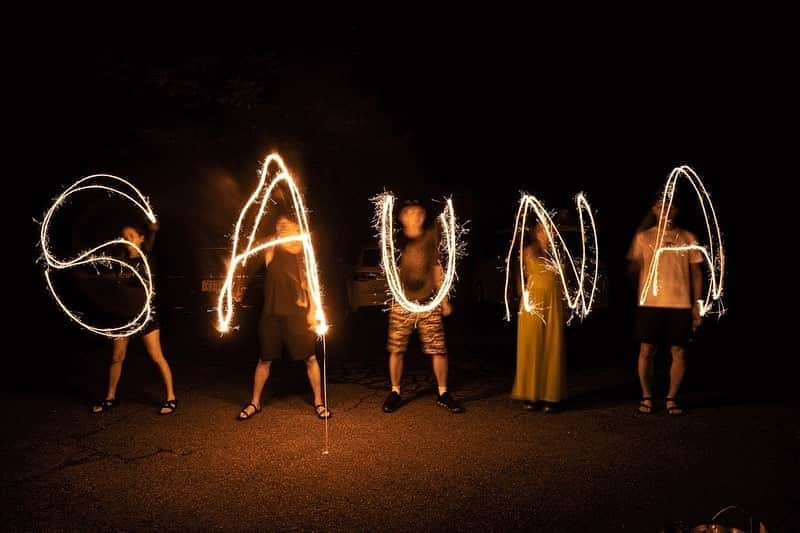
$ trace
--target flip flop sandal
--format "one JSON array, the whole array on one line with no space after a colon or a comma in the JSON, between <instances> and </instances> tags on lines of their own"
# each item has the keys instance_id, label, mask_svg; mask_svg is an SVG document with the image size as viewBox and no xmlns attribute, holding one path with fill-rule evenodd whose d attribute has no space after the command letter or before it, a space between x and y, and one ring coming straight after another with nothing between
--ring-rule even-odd
<instances>
[{"instance_id":1,"label":"flip flop sandal","mask_svg":"<svg viewBox=\"0 0 800 533\"><path fill-rule=\"evenodd\" d=\"M641 414L645 414L647 415L652 414L654 410L654 406L652 404L652 399L651 395L646 397L641 397L639 405L639 409L638 409ZM644 402L646 401L651 401L650 405Z\"/></svg>"},{"instance_id":2,"label":"flip flop sandal","mask_svg":"<svg viewBox=\"0 0 800 533\"><path fill-rule=\"evenodd\" d=\"M673 402L674 405L667 407L667 412L672 416L680 416L684 414L683 408L680 404L676 398L671 398L669 397L665 399L668 402Z\"/></svg>"},{"instance_id":3,"label":"flip flop sandal","mask_svg":"<svg viewBox=\"0 0 800 533\"><path fill-rule=\"evenodd\" d=\"M262 408L257 406L253 403L249 403L242 408L236 420L243 421L248 420L256 415L261 412ZM254 407L254 412L248 414L247 407Z\"/></svg>"},{"instance_id":4,"label":"flip flop sandal","mask_svg":"<svg viewBox=\"0 0 800 533\"><path fill-rule=\"evenodd\" d=\"M164 416L172 414L177 408L177 402L178 404L177 398L173 400L167 400L162 403L160 407L159 414L160 415ZM161 409L168 409L168 412L161 412Z\"/></svg>"},{"instance_id":5,"label":"flip flop sandal","mask_svg":"<svg viewBox=\"0 0 800 533\"><path fill-rule=\"evenodd\" d=\"M322 404L318 404L313 406L316 414L319 419L331 418L334 415ZM326 415L327 412L327 417Z\"/></svg>"},{"instance_id":6,"label":"flip flop sandal","mask_svg":"<svg viewBox=\"0 0 800 533\"><path fill-rule=\"evenodd\" d=\"M114 408L118 405L118 401L115 399L106 399L101 401L93 403L90 409L91 414L100 414L104 412L108 411Z\"/></svg>"}]
</instances>

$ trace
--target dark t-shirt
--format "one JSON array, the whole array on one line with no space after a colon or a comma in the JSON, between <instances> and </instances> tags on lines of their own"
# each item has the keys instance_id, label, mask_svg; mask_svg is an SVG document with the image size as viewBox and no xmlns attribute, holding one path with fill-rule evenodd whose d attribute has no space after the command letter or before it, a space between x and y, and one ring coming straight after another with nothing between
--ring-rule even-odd
<instances>
[{"instance_id":1,"label":"dark t-shirt","mask_svg":"<svg viewBox=\"0 0 800 533\"><path fill-rule=\"evenodd\" d=\"M106 264L93 264L84 266L74 271L81 296L77 297L91 307L88 311L90 317L100 314L115 323L130 320L140 312L146 300L146 294L140 281L131 269L115 262ZM143 257L130 257L127 248L121 246L116 257L134 270L148 283L147 272ZM155 293L156 275L154 258L152 252L154 234L150 233L141 247L147 255ZM155 311L155 303L151 307Z\"/></svg>"},{"instance_id":2,"label":"dark t-shirt","mask_svg":"<svg viewBox=\"0 0 800 533\"><path fill-rule=\"evenodd\" d=\"M133 316L140 311L146 299L146 294L139 279L131 270L120 265L115 265L112 274L116 280L116 286L112 293L118 297L117 307L114 311L121 316ZM147 256L155 297L156 273L153 249L155 235L152 231L147 237L141 248ZM120 259L135 270L147 284L147 270L142 256L130 257L126 248L124 254ZM156 307L153 300L152 309Z\"/></svg>"},{"instance_id":3,"label":"dark t-shirt","mask_svg":"<svg viewBox=\"0 0 800 533\"><path fill-rule=\"evenodd\" d=\"M288 316L307 312L307 296L300 283L304 278L304 253L293 254L285 250L280 246L276 246L273 257L266 269L264 283L264 314L279 316ZM299 306L297 301L306 302L306 307Z\"/></svg>"},{"instance_id":4,"label":"dark t-shirt","mask_svg":"<svg viewBox=\"0 0 800 533\"><path fill-rule=\"evenodd\" d=\"M434 267L438 264L439 233L435 227L426 230L417 238L404 237L405 243L401 252L399 269L401 281L405 291L406 298L413 301L423 301L429 299L433 294L436 288Z\"/></svg>"}]
</instances>

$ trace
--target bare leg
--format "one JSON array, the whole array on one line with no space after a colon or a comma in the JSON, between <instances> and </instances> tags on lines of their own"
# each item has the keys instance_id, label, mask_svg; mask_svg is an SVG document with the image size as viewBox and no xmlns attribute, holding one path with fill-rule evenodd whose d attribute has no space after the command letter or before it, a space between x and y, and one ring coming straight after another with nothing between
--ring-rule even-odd
<instances>
[{"instance_id":1,"label":"bare leg","mask_svg":"<svg viewBox=\"0 0 800 533\"><path fill-rule=\"evenodd\" d=\"M309 382L311 385L314 396L314 405L318 416L325 417L329 417L331 414L324 405L322 396L321 375L320 367L315 356L311 355L306 360L306 366Z\"/></svg>"},{"instance_id":2,"label":"bare leg","mask_svg":"<svg viewBox=\"0 0 800 533\"><path fill-rule=\"evenodd\" d=\"M113 338L112 360L109 369L109 378L106 399L115 399L116 395L116 390L121 377L123 363L126 355L129 339L128 337Z\"/></svg>"},{"instance_id":3,"label":"bare leg","mask_svg":"<svg viewBox=\"0 0 800 533\"><path fill-rule=\"evenodd\" d=\"M678 346L672 346L671 351L672 359L670 371L670 382L668 398L677 398L678 393L685 374L686 367L685 356L685 348ZM677 402L668 400L667 403L667 408L673 407L669 414L682 414L682 409L678 406Z\"/></svg>"},{"instance_id":4,"label":"bare leg","mask_svg":"<svg viewBox=\"0 0 800 533\"><path fill-rule=\"evenodd\" d=\"M323 404L322 396L321 377L321 372L316 356L312 355L306 359L306 368L308 377L314 396L314 405L319 405Z\"/></svg>"},{"instance_id":5,"label":"bare leg","mask_svg":"<svg viewBox=\"0 0 800 533\"><path fill-rule=\"evenodd\" d=\"M448 364L448 359L446 355L432 355L432 364L438 387L441 389L447 389Z\"/></svg>"},{"instance_id":6,"label":"bare leg","mask_svg":"<svg viewBox=\"0 0 800 533\"><path fill-rule=\"evenodd\" d=\"M269 376L271 365L271 361L267 361L259 360L255 369L252 395L251 400L252 405L246 406L243 410L248 416L252 416L261 406L261 398L264 386Z\"/></svg>"},{"instance_id":7,"label":"bare leg","mask_svg":"<svg viewBox=\"0 0 800 533\"><path fill-rule=\"evenodd\" d=\"M392 387L400 387L403 372L404 360L404 354L400 351L395 353L391 353L389 359L389 370L391 383Z\"/></svg>"},{"instance_id":8,"label":"bare leg","mask_svg":"<svg viewBox=\"0 0 800 533\"><path fill-rule=\"evenodd\" d=\"M656 352L656 346L651 344L641 343L638 361L638 371L643 398L652 398L652 386L654 370L654 356ZM651 413L653 406L652 400L648 399L641 402L639 410L644 413Z\"/></svg>"},{"instance_id":9,"label":"bare leg","mask_svg":"<svg viewBox=\"0 0 800 533\"><path fill-rule=\"evenodd\" d=\"M166 401L176 400L173 387L173 380L171 370L168 363L163 354L160 341L160 330L157 329L143 336L143 342L146 349L152 360L156 365L160 372L165 385ZM165 414L170 410L162 407L162 413Z\"/></svg>"}]
</instances>

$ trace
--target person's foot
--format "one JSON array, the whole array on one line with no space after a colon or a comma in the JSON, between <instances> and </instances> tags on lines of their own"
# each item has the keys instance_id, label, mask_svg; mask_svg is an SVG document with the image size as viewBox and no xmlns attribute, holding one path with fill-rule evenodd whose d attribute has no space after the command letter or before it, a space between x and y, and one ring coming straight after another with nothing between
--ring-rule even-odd
<instances>
[{"instance_id":1,"label":"person's foot","mask_svg":"<svg viewBox=\"0 0 800 533\"><path fill-rule=\"evenodd\" d=\"M466 411L463 407L448 391L438 396L437 401L437 405L447 409L454 414L463 413Z\"/></svg>"},{"instance_id":2,"label":"person's foot","mask_svg":"<svg viewBox=\"0 0 800 533\"><path fill-rule=\"evenodd\" d=\"M554 414L560 412L560 407L558 403L554 402L548 402L543 409L544 413L549 414Z\"/></svg>"},{"instance_id":3,"label":"person's foot","mask_svg":"<svg viewBox=\"0 0 800 533\"><path fill-rule=\"evenodd\" d=\"M384 401L382 409L386 413L390 413L398 409L402 405L402 400L399 394L395 391L391 391Z\"/></svg>"},{"instance_id":4,"label":"person's foot","mask_svg":"<svg viewBox=\"0 0 800 533\"><path fill-rule=\"evenodd\" d=\"M110 410L116 407L118 403L116 399L106 399L92 404L91 409L91 414L99 414Z\"/></svg>"},{"instance_id":5,"label":"person's foot","mask_svg":"<svg viewBox=\"0 0 800 533\"><path fill-rule=\"evenodd\" d=\"M319 419L327 419L332 417L332 412L323 404L315 404L314 409L316 414Z\"/></svg>"},{"instance_id":6,"label":"person's foot","mask_svg":"<svg viewBox=\"0 0 800 533\"><path fill-rule=\"evenodd\" d=\"M523 408L527 411L535 411L539 409L539 405L538 402L528 401L524 401L523 404Z\"/></svg>"},{"instance_id":7,"label":"person's foot","mask_svg":"<svg viewBox=\"0 0 800 533\"><path fill-rule=\"evenodd\" d=\"M159 415L169 415L173 413L177 408L177 403L178 403L177 399L173 398L174 399L164 401L160 406Z\"/></svg>"},{"instance_id":8,"label":"person's foot","mask_svg":"<svg viewBox=\"0 0 800 533\"><path fill-rule=\"evenodd\" d=\"M241 409L237 418L240 421L244 421L249 419L261 412L261 406L253 403L249 403Z\"/></svg>"},{"instance_id":9,"label":"person's foot","mask_svg":"<svg viewBox=\"0 0 800 533\"><path fill-rule=\"evenodd\" d=\"M684 414L683 409L679 403L676 398L666 398L666 406L668 414L672 416L680 416Z\"/></svg>"},{"instance_id":10,"label":"person's foot","mask_svg":"<svg viewBox=\"0 0 800 533\"><path fill-rule=\"evenodd\" d=\"M638 409L640 413L645 414L651 414L654 410L653 402L651 396L643 396L640 400Z\"/></svg>"}]
</instances>

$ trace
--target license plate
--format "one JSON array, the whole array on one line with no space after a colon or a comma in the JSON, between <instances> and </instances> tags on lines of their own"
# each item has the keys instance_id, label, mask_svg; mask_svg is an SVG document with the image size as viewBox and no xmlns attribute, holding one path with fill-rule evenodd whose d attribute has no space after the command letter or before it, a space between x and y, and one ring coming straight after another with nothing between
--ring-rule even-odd
<instances>
[{"instance_id":1,"label":"license plate","mask_svg":"<svg viewBox=\"0 0 800 533\"><path fill-rule=\"evenodd\" d=\"M221 290L224 280L218 279L203 279L201 285L201 292L218 292Z\"/></svg>"}]
</instances>

